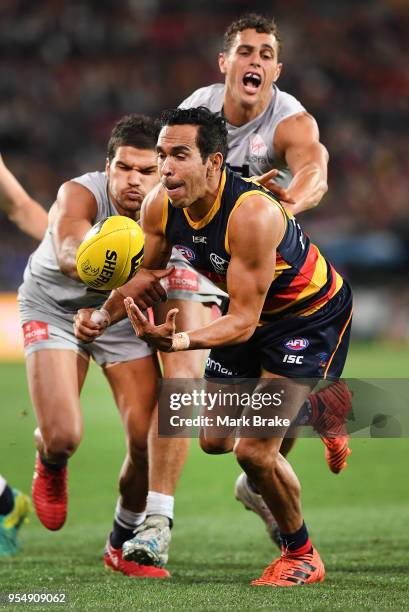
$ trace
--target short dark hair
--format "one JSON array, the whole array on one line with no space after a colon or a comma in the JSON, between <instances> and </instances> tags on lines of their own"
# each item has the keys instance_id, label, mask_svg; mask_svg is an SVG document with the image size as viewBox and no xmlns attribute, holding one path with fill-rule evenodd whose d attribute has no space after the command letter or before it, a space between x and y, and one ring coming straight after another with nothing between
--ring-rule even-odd
<instances>
[{"instance_id":1,"label":"short dark hair","mask_svg":"<svg viewBox=\"0 0 409 612\"><path fill-rule=\"evenodd\" d=\"M121 118L115 125L111 133L107 149L107 156L110 162L114 158L118 147L123 146L130 146L141 149L155 150L157 140L160 129L159 121L143 115L137 114L130 114Z\"/></svg>"},{"instance_id":2,"label":"short dark hair","mask_svg":"<svg viewBox=\"0 0 409 612\"><path fill-rule=\"evenodd\" d=\"M242 16L237 20L231 23L225 31L224 38L223 50L226 54L230 50L233 44L237 33L247 29L254 29L258 33L273 34L277 41L279 52L281 48L281 39L275 20L272 18L268 18L255 13L249 13Z\"/></svg>"},{"instance_id":3,"label":"short dark hair","mask_svg":"<svg viewBox=\"0 0 409 612\"><path fill-rule=\"evenodd\" d=\"M200 106L196 108L190 108L184 109L180 108L167 110L163 112L160 119L162 127L168 125L193 125L198 127L196 142L204 164L210 154L220 152L223 156L223 167L224 167L227 154L227 131L225 119L221 116L212 112L205 107Z\"/></svg>"}]
</instances>

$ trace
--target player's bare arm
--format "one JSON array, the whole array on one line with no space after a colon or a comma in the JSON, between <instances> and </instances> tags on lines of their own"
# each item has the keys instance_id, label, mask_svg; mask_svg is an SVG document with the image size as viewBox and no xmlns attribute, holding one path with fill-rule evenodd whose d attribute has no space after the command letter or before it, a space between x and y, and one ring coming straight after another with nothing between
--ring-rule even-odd
<instances>
[{"instance_id":1,"label":"player's bare arm","mask_svg":"<svg viewBox=\"0 0 409 612\"><path fill-rule=\"evenodd\" d=\"M70 181L65 183L60 187L53 210L54 222L52 228L53 239L57 260L62 273L75 280L80 280L76 268L76 254L78 246L82 242L87 231L91 228L97 212L97 206L95 198L89 190L74 181Z\"/></svg>"},{"instance_id":2,"label":"player's bare arm","mask_svg":"<svg viewBox=\"0 0 409 612\"><path fill-rule=\"evenodd\" d=\"M38 240L42 240L48 225L48 218L46 210L35 200L31 198L13 174L7 167L0 154L0 209L4 211L12 222L16 224L19 229L28 235Z\"/></svg>"},{"instance_id":3,"label":"player's bare arm","mask_svg":"<svg viewBox=\"0 0 409 612\"><path fill-rule=\"evenodd\" d=\"M247 341L255 331L268 289L274 277L276 249L284 233L284 218L278 207L261 195L248 198L231 216L228 232L231 257L227 273L227 287L230 299L228 313L205 327L176 334L176 342L174 332L175 310L169 311L166 323L160 326L152 325L129 298L126 302L127 310L138 336L162 351L205 348L230 345ZM178 335L183 341L178 345ZM256 234L258 239L254 240Z\"/></svg>"},{"instance_id":4,"label":"player's bare arm","mask_svg":"<svg viewBox=\"0 0 409 612\"><path fill-rule=\"evenodd\" d=\"M307 113L299 113L281 121L277 127L274 139L274 147L278 155L286 161L291 171L293 177L287 189L280 194L272 184L266 186L276 194L292 214L296 214L314 207L318 204L328 189L327 180L328 153L326 148L319 140L319 131L315 119Z\"/></svg>"}]
</instances>

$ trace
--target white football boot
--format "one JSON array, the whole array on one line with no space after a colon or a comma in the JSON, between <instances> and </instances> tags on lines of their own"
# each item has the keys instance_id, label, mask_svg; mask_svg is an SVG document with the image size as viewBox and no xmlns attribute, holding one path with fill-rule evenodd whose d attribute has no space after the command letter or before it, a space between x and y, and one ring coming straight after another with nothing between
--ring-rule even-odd
<instances>
[{"instance_id":1,"label":"white football boot","mask_svg":"<svg viewBox=\"0 0 409 612\"><path fill-rule=\"evenodd\" d=\"M281 541L277 522L260 494L253 491L249 485L248 479L247 475L243 472L238 477L235 484L235 498L242 503L247 510L250 510L259 515L266 527L268 533L272 541L281 549Z\"/></svg>"},{"instance_id":2,"label":"white football boot","mask_svg":"<svg viewBox=\"0 0 409 612\"><path fill-rule=\"evenodd\" d=\"M171 532L168 518L161 515L149 515L142 524L136 528L134 537L124 543L122 548L123 558L127 561L134 561L141 565L153 565L159 567L164 567L168 560L168 553L171 537Z\"/></svg>"}]
</instances>

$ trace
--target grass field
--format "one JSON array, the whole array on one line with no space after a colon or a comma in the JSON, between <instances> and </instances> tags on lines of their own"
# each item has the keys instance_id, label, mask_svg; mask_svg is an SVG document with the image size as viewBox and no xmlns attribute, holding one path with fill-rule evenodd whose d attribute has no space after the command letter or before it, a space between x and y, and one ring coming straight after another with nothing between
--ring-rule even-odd
<instances>
[{"instance_id":1,"label":"grass field","mask_svg":"<svg viewBox=\"0 0 409 612\"><path fill-rule=\"evenodd\" d=\"M35 592L67 592L68 602L63 609L94 610L304 610L401 610L409 608L409 563L408 540L409 500L408 484L409 440L352 439L353 452L348 470L338 476L330 474L323 459L323 446L319 440L300 440L292 455L292 462L303 484L303 500L306 522L326 564L327 578L323 584L291 589L253 588L248 583L277 555L266 537L263 526L256 516L243 510L232 496L233 483L239 471L231 456L210 457L203 454L194 441L177 495L176 516L169 568L173 576L168 582L131 579L105 571L101 561L103 546L110 527L116 496L116 479L124 451L121 427L104 380L97 368L92 368L83 395L85 430L83 444L70 463L70 506L68 522L61 532L47 532L34 516L22 533L23 551L13 559L0 561L0 591ZM0 470L13 483L26 491L30 489L34 454L32 440L34 421L26 388L23 364L0 364L0 381L2 404ZM408 377L409 349L372 345L353 347L345 375L352 377ZM51 609L37 606L31 604L30 609Z\"/></svg>"}]
</instances>

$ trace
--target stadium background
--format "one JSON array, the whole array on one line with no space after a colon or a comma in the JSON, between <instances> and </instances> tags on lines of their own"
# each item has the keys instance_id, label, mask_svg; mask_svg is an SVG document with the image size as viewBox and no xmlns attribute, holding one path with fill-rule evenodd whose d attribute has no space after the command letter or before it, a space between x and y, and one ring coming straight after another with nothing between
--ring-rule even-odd
<instances>
[{"instance_id":1,"label":"stadium background","mask_svg":"<svg viewBox=\"0 0 409 612\"><path fill-rule=\"evenodd\" d=\"M216 61L225 25L248 9L275 15L282 35L284 70L278 86L296 96L318 120L322 139L330 151L329 192L319 208L302 216L303 224L325 253L352 282L356 297L353 345L346 375L356 377L407 377L409 369L409 291L407 281L409 253L409 127L407 105L409 92L408 45L409 6L406 0L299 0L270 2L154 0L122 0L54 1L2 0L0 7L0 149L5 161L30 193L49 208L61 182L84 171L103 168L106 142L113 122L126 112L142 112L154 115L165 107L176 105L195 88L221 80ZM230 495L237 469L231 458L202 457L195 443L179 489L171 562L174 581L166 585L124 583L121 576L104 576L99 556L111 519L115 495L115 482L123 451L120 423L99 371L93 368L83 399L87 419L83 446L72 462L70 519L59 534L46 533L35 518L23 534L24 552L17 559L0 564L0 590L65 589L71 594L71 606L86 609L116 607L190 609L263 609L300 607L304 609L403 608L408 561L407 544L402 538L409 516L407 491L405 486L408 446L405 440L355 440L350 469L338 478L326 473L319 441L301 440L294 454L294 464L302 479L306 514L330 572L326 583L305 593L256 593L245 585L269 560L271 551L255 518L242 512ZM2 409L0 469L15 484L29 490L33 458L31 435L34 423L22 366L18 359L19 328L15 314L15 295L28 255L36 246L0 214L0 380Z\"/></svg>"}]
</instances>

